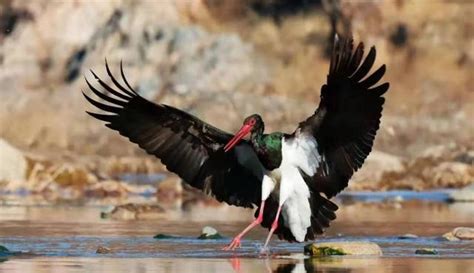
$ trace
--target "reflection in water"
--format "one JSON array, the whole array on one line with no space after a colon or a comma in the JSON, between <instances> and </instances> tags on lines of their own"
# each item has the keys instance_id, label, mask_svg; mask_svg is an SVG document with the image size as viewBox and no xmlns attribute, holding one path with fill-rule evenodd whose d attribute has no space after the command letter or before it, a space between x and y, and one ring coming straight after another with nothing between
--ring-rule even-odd
<instances>
[{"instance_id":1,"label":"reflection in water","mask_svg":"<svg viewBox=\"0 0 474 273\"><path fill-rule=\"evenodd\" d=\"M275 273L296 273L307 272L300 262L299 264L296 263L287 263L289 264L284 264L280 265L274 270L272 271Z\"/></svg>"},{"instance_id":2,"label":"reflection in water","mask_svg":"<svg viewBox=\"0 0 474 273\"><path fill-rule=\"evenodd\" d=\"M397 273L401 272L406 273L431 272L449 272L470 273L474 265L474 260L444 259L426 259L407 258L403 259L395 258L368 258L346 257L324 258L303 258L293 259L288 257L282 258L273 258L264 260L240 258L235 258L230 260L233 269L232 273L251 273L255 272L274 273L365 273L369 272L386 273Z\"/></svg>"},{"instance_id":3,"label":"reflection in water","mask_svg":"<svg viewBox=\"0 0 474 273\"><path fill-rule=\"evenodd\" d=\"M231 238L219 240L196 240L203 226L211 225L225 236L231 236L242 229L253 216L253 212L227 206L215 206L200 202L193 203L187 210L168 207L163 218L156 220L124 221L100 218L100 212L105 208L97 205L53 205L34 206L8 203L0 208L0 243L13 251L35 253L27 257L8 256L8 260L0 260L0 272L15 273L50 273L55 272L68 273L85 272L98 273L136 273L151 272L182 273L217 272L221 273L286 272L319 272L350 273L375 272L379 273L450 272L471 273L474 266L474 241L449 242L440 240L439 236L457 226L472 226L474 211L472 204L449 204L437 202L406 202L367 203L359 202L343 204L333 225L319 241L343 240L350 241L364 240L377 243L384 252L384 258L348 257L338 257L322 259L309 258L287 254L296 252L301 255L304 244L295 244L274 240L271 247L274 256L265 258L259 257L259 246L267 230L259 229L250 233L239 250L233 253L219 251ZM431 258L415 256L414 251L419 248L436 248L440 254ZM152 237L158 233L178 234L185 237L175 240L156 240ZM109 247L113 253L103 255L95 253L99 245ZM401 240L396 235L412 233L420 237Z\"/></svg>"},{"instance_id":4,"label":"reflection in water","mask_svg":"<svg viewBox=\"0 0 474 273\"><path fill-rule=\"evenodd\" d=\"M428 272L471 273L474 266L474 259L441 259L419 258L340 258L329 261L324 261L309 259L272 258L267 260L251 258L240 258L240 271L235 271L227 259L210 258L206 259L184 259L168 258L158 259L142 258L138 259L124 258L110 258L50 257L37 257L39 258L23 259L11 258L7 261L0 264L0 272L15 273L81 273L85 272L92 273L142 273L146 272L173 273L269 273L277 272L306 273L365 273L369 272L384 273L409 273Z\"/></svg>"},{"instance_id":5,"label":"reflection in water","mask_svg":"<svg viewBox=\"0 0 474 273\"><path fill-rule=\"evenodd\" d=\"M347 273L351 272L351 268L336 268L326 267L319 268L317 264L322 262L328 264L335 261L330 258L321 258L289 259L273 260L273 262L271 258L267 258L262 260L264 264L266 273L323 273L328 272ZM230 262L235 273L246 273L242 268L242 258L231 258ZM272 261L274 264L276 260L278 262L277 266L272 270Z\"/></svg>"},{"instance_id":6,"label":"reflection in water","mask_svg":"<svg viewBox=\"0 0 474 273\"><path fill-rule=\"evenodd\" d=\"M323 268L318 267L318 264L324 263L329 264L333 263L338 260L337 259L329 258L315 259L317 258L309 258L304 260L304 263L297 264L305 271L291 271L294 272L305 272L309 273L324 272L334 272L336 268L330 267L321 267ZM350 268L346 268L342 267L343 268L337 268L337 272L342 273L348 273L352 271ZM304 264L304 267L302 265Z\"/></svg>"}]
</instances>

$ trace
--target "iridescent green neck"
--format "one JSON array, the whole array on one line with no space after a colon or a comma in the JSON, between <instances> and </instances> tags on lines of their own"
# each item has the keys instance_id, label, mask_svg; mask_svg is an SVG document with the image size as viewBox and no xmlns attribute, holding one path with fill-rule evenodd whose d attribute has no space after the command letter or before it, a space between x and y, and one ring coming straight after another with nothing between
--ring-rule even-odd
<instances>
[{"instance_id":1,"label":"iridescent green neck","mask_svg":"<svg viewBox=\"0 0 474 273\"><path fill-rule=\"evenodd\" d=\"M264 135L262 131L258 132L253 132L250 139L255 150L260 160L265 167L270 170L279 167L281 160L281 143L283 134L279 132L269 134L265 134Z\"/></svg>"}]
</instances>

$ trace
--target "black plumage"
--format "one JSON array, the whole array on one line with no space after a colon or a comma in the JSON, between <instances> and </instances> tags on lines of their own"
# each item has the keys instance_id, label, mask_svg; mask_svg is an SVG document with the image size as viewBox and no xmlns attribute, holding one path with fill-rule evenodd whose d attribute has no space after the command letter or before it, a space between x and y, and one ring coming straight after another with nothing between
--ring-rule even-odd
<instances>
[{"instance_id":1,"label":"black plumage","mask_svg":"<svg viewBox=\"0 0 474 273\"><path fill-rule=\"evenodd\" d=\"M261 178L249 169L238 162L235 151L224 153L221 149L233 136L220 130L185 112L165 104L155 104L143 98L135 92L126 79L121 65L121 73L125 86L114 77L106 62L106 71L112 81L114 88L104 82L92 71L91 72L104 91L100 91L96 88L86 79L87 84L93 93L104 102L100 102L85 94L85 98L94 106L106 112L102 114L86 112L92 116L106 122L106 126L116 131L138 145L147 152L159 158L169 171L176 173L187 183L213 196L220 201L224 201L232 205L250 207L260 203ZM244 141L239 145L250 145Z\"/></svg>"},{"instance_id":2,"label":"black plumage","mask_svg":"<svg viewBox=\"0 0 474 273\"><path fill-rule=\"evenodd\" d=\"M298 129L314 136L318 143L318 149L323 158L324 162L313 177L305 177L309 187L315 191L324 193L326 197L331 198L347 186L349 180L355 171L360 168L371 151L376 133L379 127L382 110L385 99L381 96L389 89L389 83L384 83L374 87L384 75L386 68L384 64L373 73L368 75L375 61L376 53L375 47L371 48L364 61L363 58L364 46L361 42L353 52L353 40L348 38L336 41L331 58L330 69L326 84L322 86L320 103L314 115L299 124Z\"/></svg>"},{"instance_id":3,"label":"black plumage","mask_svg":"<svg viewBox=\"0 0 474 273\"><path fill-rule=\"evenodd\" d=\"M100 100L96 100L85 94L85 98L94 106L106 113L97 113L87 112L93 117L106 122L106 126L116 131L138 145L147 152L159 158L169 171L176 173L187 183L228 204L245 207L260 207L261 203L263 174L242 158L242 150L257 160L270 171L276 167L268 162L276 155L265 152L268 147L252 138L263 134L263 121L257 122L260 116L252 115L245 121L244 125L253 120L251 141L241 140L235 149L224 151L224 147L230 142L233 136L187 113L168 105L152 103L136 93L125 77L121 63L120 70L123 85L113 76L106 61L106 71L112 82L111 86L103 81L92 71L93 75L103 90L100 91L86 79L87 84L91 90ZM312 136L316 140L318 153L321 157L316 173L310 175L301 172L310 192L311 225L307 230L305 240L314 239L316 234L321 234L336 217L337 205L328 200L346 187L353 173L359 169L372 149L375 136L379 127L384 99L382 95L389 89L389 83L384 83L376 86L386 72L385 64L369 75L376 58L376 49L372 47L364 60L364 46L361 42L353 51L353 40L347 39L337 39L332 53L327 83L321 87L321 98L319 106L314 114L301 123L292 135L280 133L273 134L288 139L303 134ZM279 203L277 194L271 194L266 200L261 225L270 229L278 211ZM284 217L280 217L275 232L279 238L291 241L296 241ZM259 210L255 214L257 218Z\"/></svg>"}]
</instances>

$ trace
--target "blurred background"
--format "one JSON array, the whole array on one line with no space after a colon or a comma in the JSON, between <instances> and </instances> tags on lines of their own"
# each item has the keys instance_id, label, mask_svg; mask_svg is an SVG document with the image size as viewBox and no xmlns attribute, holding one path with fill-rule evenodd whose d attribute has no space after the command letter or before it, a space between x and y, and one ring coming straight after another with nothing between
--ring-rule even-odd
<instances>
[{"instance_id":1,"label":"blurred background","mask_svg":"<svg viewBox=\"0 0 474 273\"><path fill-rule=\"evenodd\" d=\"M259 112L265 121L267 131L293 132L298 123L313 113L319 103L320 86L325 83L329 64L328 54L335 33L353 34L355 41L377 49L376 67L388 65L384 81L390 82L382 119L373 150L361 170L356 173L345 192L335 200L340 206L337 219L321 240L362 238L379 244L388 259L317 263L317 267L328 268L328 272L365 272L366 267L378 268L377 272L468 272L472 266L472 243L452 243L462 239L454 227L474 225L473 203L452 201L474 201L474 72L474 5L469 0L369 0L359 1L337 0L164 0L148 1L114 0L100 1L0 0L0 243L11 250L32 252L40 258L14 260L4 263L2 272L71 272L84 267L90 272L143 272L163 268L170 272L239 272L240 260L172 260L176 257L225 257L219 250L225 242L183 244L180 240L157 243L152 236L161 232L196 237L204 225L212 225L229 239L253 219L253 211L224 205L183 184L177 176L168 172L159 161L85 113L90 107L80 92L90 92L83 77L94 81L90 68L109 83L105 70L105 58L116 75L122 60L129 83L145 98L181 108L222 129L235 133L246 116ZM289 260L263 261L257 259L241 261L247 271L290 272L296 267L314 268L313 259L289 265ZM403 259L421 247L438 247L443 258L468 256L471 260ZM167 260L94 260L105 252L111 257L173 257ZM267 232L257 227L243 244L257 245ZM275 241L278 252L301 252L302 246ZM248 248L248 257L255 257L254 248ZM474 238L472 229L464 238Z\"/></svg>"},{"instance_id":2,"label":"blurred background","mask_svg":"<svg viewBox=\"0 0 474 273\"><path fill-rule=\"evenodd\" d=\"M0 147L2 164L0 175L3 191L12 192L25 191L46 194L51 198L81 198L87 195L108 195L108 191L96 183L106 180L117 196L125 193L121 183L124 174L141 174L158 173L166 175L170 189L180 191L179 179L167 173L158 161L84 113L89 108L80 91L89 92L83 77L91 79L90 68L106 79L104 63L106 57L114 72L118 72L119 62L123 60L125 72L133 87L149 100L173 105L190 112L218 127L234 132L240 125L243 118L252 113L261 113L269 131L292 132L299 121L312 114L319 102L320 87L325 81L328 69L328 53L334 33L353 33L356 42L361 41L368 47L375 45L377 50L376 66L387 64L386 81L390 82L381 126L375 142L375 150L350 184L351 189L364 190L411 189L418 190L466 186L473 181L474 95L472 88L474 60L473 39L473 5L465 1L393 1L265 0L227 1L204 0L118 1L24 1L2 0L0 6ZM157 192L155 183L134 191Z\"/></svg>"}]
</instances>

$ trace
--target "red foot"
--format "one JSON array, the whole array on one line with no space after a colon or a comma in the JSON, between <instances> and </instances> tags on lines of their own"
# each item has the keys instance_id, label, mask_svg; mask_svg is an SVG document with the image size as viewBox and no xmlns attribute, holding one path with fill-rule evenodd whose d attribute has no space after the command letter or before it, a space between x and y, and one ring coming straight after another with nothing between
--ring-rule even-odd
<instances>
[{"instance_id":1,"label":"red foot","mask_svg":"<svg viewBox=\"0 0 474 273\"><path fill-rule=\"evenodd\" d=\"M239 237L235 237L230 244L222 249L223 250L225 251L234 250L239 247L241 247L241 238Z\"/></svg>"}]
</instances>

